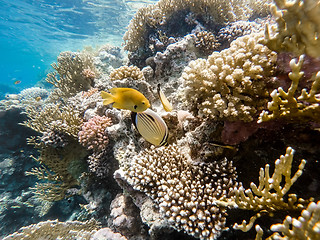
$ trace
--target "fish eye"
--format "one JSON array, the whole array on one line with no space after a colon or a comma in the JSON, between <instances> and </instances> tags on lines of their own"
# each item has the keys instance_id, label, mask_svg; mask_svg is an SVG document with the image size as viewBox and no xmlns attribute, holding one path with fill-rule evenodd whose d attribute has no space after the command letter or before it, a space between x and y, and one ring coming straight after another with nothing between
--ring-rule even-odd
<instances>
[{"instance_id":1,"label":"fish eye","mask_svg":"<svg viewBox=\"0 0 320 240\"><path fill-rule=\"evenodd\" d=\"M134 109L137 109L137 105L134 105Z\"/></svg>"},{"instance_id":2,"label":"fish eye","mask_svg":"<svg viewBox=\"0 0 320 240\"><path fill-rule=\"evenodd\" d=\"M146 102L142 102L143 106L145 103Z\"/></svg>"}]
</instances>

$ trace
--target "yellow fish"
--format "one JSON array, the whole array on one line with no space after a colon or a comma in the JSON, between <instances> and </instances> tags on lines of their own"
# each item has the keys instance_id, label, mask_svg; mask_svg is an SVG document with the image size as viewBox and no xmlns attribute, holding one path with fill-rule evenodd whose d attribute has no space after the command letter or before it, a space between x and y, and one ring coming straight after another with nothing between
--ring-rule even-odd
<instances>
[{"instance_id":1,"label":"yellow fish","mask_svg":"<svg viewBox=\"0 0 320 240\"><path fill-rule=\"evenodd\" d=\"M173 108L172 107L172 106L165 96L163 92L162 92L160 88L160 84L158 84L157 88L157 92L160 100L162 104L165 111L170 112L171 112Z\"/></svg>"},{"instance_id":2,"label":"yellow fish","mask_svg":"<svg viewBox=\"0 0 320 240\"><path fill-rule=\"evenodd\" d=\"M103 104L106 105L113 103L113 107L119 109L125 109L129 110L133 112L142 112L149 108L150 104L146 97L143 94L136 90L131 88L111 88L113 89L109 89L110 93L104 92L106 91L101 91L101 97L104 99Z\"/></svg>"}]
</instances>

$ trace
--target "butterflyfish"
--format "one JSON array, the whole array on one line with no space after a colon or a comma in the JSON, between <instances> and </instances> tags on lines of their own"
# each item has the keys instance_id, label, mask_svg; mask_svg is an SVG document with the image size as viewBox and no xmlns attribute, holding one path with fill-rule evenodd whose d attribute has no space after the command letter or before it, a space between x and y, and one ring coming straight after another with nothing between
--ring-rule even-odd
<instances>
[{"instance_id":1,"label":"butterflyfish","mask_svg":"<svg viewBox=\"0 0 320 240\"><path fill-rule=\"evenodd\" d=\"M165 96L163 92L162 92L160 88L160 84L158 84L157 91L159 98L162 104L165 111L170 112L171 112L173 108L172 107L170 103Z\"/></svg>"},{"instance_id":2,"label":"butterflyfish","mask_svg":"<svg viewBox=\"0 0 320 240\"><path fill-rule=\"evenodd\" d=\"M104 99L103 104L106 105L113 103L113 107L119 109L124 109L129 110L133 112L142 112L149 108L150 104L148 100L143 94L136 90L131 88L111 88L113 89L109 89L110 93L104 92L106 91L101 91L101 97Z\"/></svg>"},{"instance_id":3,"label":"butterflyfish","mask_svg":"<svg viewBox=\"0 0 320 240\"><path fill-rule=\"evenodd\" d=\"M138 131L142 136L143 138L152 144L158 146L162 146L167 145L168 133L168 129L166 124L162 118L155 112L150 109L147 109L146 111L138 113L134 112L132 112L131 116L133 123Z\"/></svg>"}]
</instances>

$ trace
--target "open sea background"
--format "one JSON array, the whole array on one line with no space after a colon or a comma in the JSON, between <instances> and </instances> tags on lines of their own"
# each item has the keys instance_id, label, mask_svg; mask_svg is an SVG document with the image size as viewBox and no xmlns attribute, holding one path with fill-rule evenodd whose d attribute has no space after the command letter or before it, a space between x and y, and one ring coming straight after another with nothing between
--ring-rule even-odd
<instances>
[{"instance_id":1,"label":"open sea background","mask_svg":"<svg viewBox=\"0 0 320 240\"><path fill-rule=\"evenodd\" d=\"M53 71L50 64L56 61L56 57L63 51L73 51L82 50L84 46L90 46L102 45L107 43L116 46L120 46L123 41L122 37L130 20L138 8L157 1L153 0L138 1L114 0L28 0L0 0L0 100L5 98L5 94L17 93L26 88L35 86L40 81L44 79L49 71ZM20 84L15 84L18 80Z\"/></svg>"}]
</instances>

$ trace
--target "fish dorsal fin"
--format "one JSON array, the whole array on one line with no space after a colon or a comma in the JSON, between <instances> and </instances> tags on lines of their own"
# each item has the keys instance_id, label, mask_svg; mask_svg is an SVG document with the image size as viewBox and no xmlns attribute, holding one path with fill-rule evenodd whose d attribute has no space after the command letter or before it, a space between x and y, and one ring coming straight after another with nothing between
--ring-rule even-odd
<instances>
[{"instance_id":1,"label":"fish dorsal fin","mask_svg":"<svg viewBox=\"0 0 320 240\"><path fill-rule=\"evenodd\" d=\"M171 112L173 108L172 107L170 103L167 99L164 94L161 90L160 88L160 84L158 84L157 88L157 92L160 100L162 104L165 111L170 112Z\"/></svg>"},{"instance_id":2,"label":"fish dorsal fin","mask_svg":"<svg viewBox=\"0 0 320 240\"><path fill-rule=\"evenodd\" d=\"M133 91L136 89L126 88L113 88L108 90L112 93L111 94L115 95L121 93L127 92L128 91L132 91L133 89Z\"/></svg>"}]
</instances>

